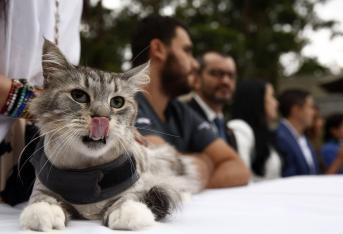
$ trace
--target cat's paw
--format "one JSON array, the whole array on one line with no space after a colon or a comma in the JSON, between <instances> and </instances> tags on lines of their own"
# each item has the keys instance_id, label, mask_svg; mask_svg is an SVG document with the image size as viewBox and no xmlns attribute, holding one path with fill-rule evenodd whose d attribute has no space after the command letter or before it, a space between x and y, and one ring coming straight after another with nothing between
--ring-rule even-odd
<instances>
[{"instance_id":1,"label":"cat's paw","mask_svg":"<svg viewBox=\"0 0 343 234\"><path fill-rule=\"evenodd\" d=\"M142 229L142 228L154 225L156 223L155 218L153 214L149 208L143 203L129 200L123 203L120 207L112 211L108 218L108 227L112 229L136 230Z\"/></svg>"},{"instance_id":2,"label":"cat's paw","mask_svg":"<svg viewBox=\"0 0 343 234\"><path fill-rule=\"evenodd\" d=\"M50 231L53 229L65 229L65 222L66 218L64 213L61 207L57 205L46 203L48 202L38 202L30 205L25 208L22 212L20 216L20 224L22 228L26 230L44 231Z\"/></svg>"}]
</instances>

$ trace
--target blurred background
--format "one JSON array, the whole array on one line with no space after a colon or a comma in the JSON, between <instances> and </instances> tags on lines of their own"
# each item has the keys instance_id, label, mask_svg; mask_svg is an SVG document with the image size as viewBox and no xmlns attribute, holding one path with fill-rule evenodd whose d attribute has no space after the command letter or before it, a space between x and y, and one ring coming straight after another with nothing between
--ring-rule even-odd
<instances>
[{"instance_id":1,"label":"blurred background","mask_svg":"<svg viewBox=\"0 0 343 234\"><path fill-rule=\"evenodd\" d=\"M263 79L272 82L279 91L292 87L300 87L312 92L323 115L336 111L343 111L343 15L341 11L343 7L343 0L195 0L84 0L84 8L81 33L82 39L81 64L116 72L129 69L131 56L130 49L130 37L138 19L152 13L173 16L183 21L190 29L194 45L194 56L198 55L206 50L213 49L232 55L236 60L238 67L238 79Z\"/></svg>"}]
</instances>

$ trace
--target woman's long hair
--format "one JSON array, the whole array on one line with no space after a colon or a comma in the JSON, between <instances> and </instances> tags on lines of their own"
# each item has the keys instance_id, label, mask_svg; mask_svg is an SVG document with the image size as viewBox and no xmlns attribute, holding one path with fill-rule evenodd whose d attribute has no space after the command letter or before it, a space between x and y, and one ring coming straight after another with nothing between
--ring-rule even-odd
<instances>
[{"instance_id":1,"label":"woman's long hair","mask_svg":"<svg viewBox=\"0 0 343 234\"><path fill-rule=\"evenodd\" d=\"M336 137L332 134L332 130L335 129L339 128L342 123L343 125L343 113L333 113L326 118L324 129L324 141L327 142L331 140L337 141L340 139L336 139Z\"/></svg>"},{"instance_id":2,"label":"woman's long hair","mask_svg":"<svg viewBox=\"0 0 343 234\"><path fill-rule=\"evenodd\" d=\"M255 146L254 153L252 156L252 169L256 175L265 176L265 164L270 155L270 146L274 144L274 139L273 132L269 129L266 116L265 109L265 100L266 88L268 83L264 81L260 80L246 80L238 83L233 100L232 113L232 119L241 119L248 123L252 129L254 134L255 142Z\"/></svg>"}]
</instances>

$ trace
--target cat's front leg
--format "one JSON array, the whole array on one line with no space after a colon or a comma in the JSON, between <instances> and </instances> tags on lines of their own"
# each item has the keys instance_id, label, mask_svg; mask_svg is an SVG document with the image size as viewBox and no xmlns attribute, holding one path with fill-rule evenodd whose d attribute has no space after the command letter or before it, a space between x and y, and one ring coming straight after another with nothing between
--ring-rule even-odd
<instances>
[{"instance_id":1,"label":"cat's front leg","mask_svg":"<svg viewBox=\"0 0 343 234\"><path fill-rule=\"evenodd\" d=\"M20 216L20 224L22 228L26 230L44 231L50 231L54 229L64 229L66 224L67 216L65 212L60 205L56 202L49 202L49 200L56 200L52 198L51 199L43 200L29 204L22 212Z\"/></svg>"},{"instance_id":2,"label":"cat's front leg","mask_svg":"<svg viewBox=\"0 0 343 234\"><path fill-rule=\"evenodd\" d=\"M112 229L129 230L139 230L146 227L154 225L156 223L154 215L150 209L148 208L146 204L141 202L130 199L125 200L117 202L110 207L106 213L105 218L105 223L108 227Z\"/></svg>"}]
</instances>

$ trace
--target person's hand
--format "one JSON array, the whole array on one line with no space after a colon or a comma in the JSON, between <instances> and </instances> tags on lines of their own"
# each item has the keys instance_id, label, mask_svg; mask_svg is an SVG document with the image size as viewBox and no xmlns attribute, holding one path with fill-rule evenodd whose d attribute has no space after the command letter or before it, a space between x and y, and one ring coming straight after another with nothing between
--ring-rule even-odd
<instances>
[{"instance_id":1,"label":"person's hand","mask_svg":"<svg viewBox=\"0 0 343 234\"><path fill-rule=\"evenodd\" d=\"M337 159L340 159L342 162L343 164L343 143L341 143L340 146L337 156Z\"/></svg>"}]
</instances>

